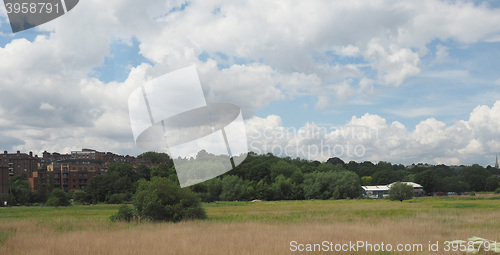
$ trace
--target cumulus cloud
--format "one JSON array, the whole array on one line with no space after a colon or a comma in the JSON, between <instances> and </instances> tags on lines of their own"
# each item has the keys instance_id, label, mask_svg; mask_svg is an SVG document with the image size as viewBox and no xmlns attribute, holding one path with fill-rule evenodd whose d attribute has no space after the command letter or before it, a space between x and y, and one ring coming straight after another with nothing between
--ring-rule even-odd
<instances>
[{"instance_id":1,"label":"cumulus cloud","mask_svg":"<svg viewBox=\"0 0 500 255\"><path fill-rule=\"evenodd\" d=\"M248 137L251 149L260 153L272 152L282 156L299 157L323 161L331 157L339 157L347 161L351 160L360 161L388 161L407 164L423 162L434 164L465 164L480 163L485 165L494 163L494 156L500 149L499 136L500 100L491 107L482 105L477 107L472 111L468 120L462 120L450 125L433 118L429 118L418 123L412 131L397 120L389 124L384 117L368 113L360 117L353 116L349 122L343 125L318 125L310 122L301 128L284 127L279 116L272 115L265 118L254 117L247 122Z\"/></svg>"},{"instance_id":2,"label":"cumulus cloud","mask_svg":"<svg viewBox=\"0 0 500 255\"><path fill-rule=\"evenodd\" d=\"M381 85L399 87L409 78L420 74L423 57L429 53L429 44L435 40L454 40L462 45L491 40L500 34L500 10L467 2L418 1L321 1L288 3L269 1L173 1L110 1L88 0L82 1L69 13L34 30L41 33L34 40L16 39L0 48L0 126L5 132L5 146L13 149L62 151L87 147L124 153L134 151L126 103L129 93L147 81L170 71L193 64L197 66L207 100L217 102L230 102L240 105L246 118L252 123L258 120L253 114L272 102L306 96L316 97L316 110L325 110L338 103L348 103L355 94L372 94ZM410 132L400 122L386 123L385 119L374 114L351 119L346 126L376 126L382 139L361 139L370 158L411 158L410 149L424 150L427 146L445 151L441 159L456 157L453 153L463 153L480 147L486 154L500 145L491 136L499 131L485 122L498 123L494 117L498 110L496 105L492 108L485 107L474 109L470 120L448 126L437 120L425 120ZM102 65L113 43L128 43L133 39L138 41L140 54L153 63L132 67L126 81L105 83L89 76L93 69ZM262 125L280 128L278 116L259 120ZM338 135L326 140L331 143L345 143L348 139ZM304 139L292 140L305 145L323 141ZM447 49L438 47L437 56L445 57ZM338 130L327 130L328 134L340 134ZM475 138L481 147L471 142Z\"/></svg>"}]
</instances>

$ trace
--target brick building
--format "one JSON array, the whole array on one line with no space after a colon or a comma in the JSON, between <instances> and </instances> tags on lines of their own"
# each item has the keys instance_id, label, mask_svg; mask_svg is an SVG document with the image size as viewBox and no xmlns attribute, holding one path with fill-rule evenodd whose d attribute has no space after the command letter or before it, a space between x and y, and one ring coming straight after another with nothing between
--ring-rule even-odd
<instances>
[{"instance_id":1,"label":"brick building","mask_svg":"<svg viewBox=\"0 0 500 255\"><path fill-rule=\"evenodd\" d=\"M25 174L27 179L31 178L34 172L35 174L39 167L40 159L35 155L34 157L32 151L28 154L18 151L15 153L8 153L8 151L4 151L4 153L0 155L0 193L2 193L6 190L8 194L8 178L18 175ZM31 186L32 190L35 186ZM6 173L7 178L4 178Z\"/></svg>"},{"instance_id":2,"label":"brick building","mask_svg":"<svg viewBox=\"0 0 500 255\"><path fill-rule=\"evenodd\" d=\"M33 157L33 153L31 152L28 154L17 151L17 153L9 153L5 150L4 153L0 155L0 166L4 166L8 167L9 176L15 176L20 174L25 173L27 177L32 176L32 173L38 170L39 162L38 156Z\"/></svg>"},{"instance_id":3,"label":"brick building","mask_svg":"<svg viewBox=\"0 0 500 255\"><path fill-rule=\"evenodd\" d=\"M47 184L51 182L54 188L58 188L66 192L83 189L93 177L104 172L100 163L95 162L95 160L70 159L65 161L53 162L47 166L47 170L38 173L39 183Z\"/></svg>"},{"instance_id":4,"label":"brick building","mask_svg":"<svg viewBox=\"0 0 500 255\"><path fill-rule=\"evenodd\" d=\"M51 153L44 151L41 158L36 155L34 157L32 151L28 154L17 151L17 153L9 153L6 151L0 155L0 193L4 191L8 193L8 178L14 176L25 173L32 190L39 190L40 185L58 188L64 191L71 191L83 189L92 178L99 174L105 173L110 164L119 163L130 164L135 168L140 164L153 165L149 160L140 159L129 155L124 156L108 152L101 152L90 149L83 149L80 151L71 151L71 153L62 154L55 152Z\"/></svg>"},{"instance_id":5,"label":"brick building","mask_svg":"<svg viewBox=\"0 0 500 255\"><path fill-rule=\"evenodd\" d=\"M8 183L9 175L8 167L2 166L0 166L0 194L5 194L9 193L9 187Z\"/></svg>"}]
</instances>

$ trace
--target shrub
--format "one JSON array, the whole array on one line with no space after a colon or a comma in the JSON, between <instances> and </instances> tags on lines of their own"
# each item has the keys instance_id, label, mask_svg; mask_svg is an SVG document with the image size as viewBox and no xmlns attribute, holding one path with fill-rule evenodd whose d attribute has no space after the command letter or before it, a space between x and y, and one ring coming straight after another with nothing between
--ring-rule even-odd
<instances>
[{"instance_id":1,"label":"shrub","mask_svg":"<svg viewBox=\"0 0 500 255\"><path fill-rule=\"evenodd\" d=\"M396 200L402 202L403 200L407 200L412 198L414 194L413 187L404 183L399 182L395 182L397 183L392 184L389 191L389 199L392 200Z\"/></svg>"},{"instance_id":2,"label":"shrub","mask_svg":"<svg viewBox=\"0 0 500 255\"><path fill-rule=\"evenodd\" d=\"M51 193L51 194L46 204L48 206L56 206L54 207L63 206L69 206L70 204L69 198L65 192L59 189L54 189Z\"/></svg>"},{"instance_id":3,"label":"shrub","mask_svg":"<svg viewBox=\"0 0 500 255\"><path fill-rule=\"evenodd\" d=\"M15 198L14 196L10 194L6 194L0 193L0 207L15 205ZM6 204L4 203L7 202Z\"/></svg>"},{"instance_id":4,"label":"shrub","mask_svg":"<svg viewBox=\"0 0 500 255\"><path fill-rule=\"evenodd\" d=\"M181 189L179 185L168 178L160 177L153 177L151 181L140 180L136 193L133 197L133 203L140 217L148 220L157 221L170 221L177 222L182 220L195 219L202 219L206 218L206 214L204 210L201 206L200 200L195 193L188 189Z\"/></svg>"},{"instance_id":5,"label":"shrub","mask_svg":"<svg viewBox=\"0 0 500 255\"><path fill-rule=\"evenodd\" d=\"M500 188L497 188L494 192L494 194L499 194L500 192Z\"/></svg>"},{"instance_id":6,"label":"shrub","mask_svg":"<svg viewBox=\"0 0 500 255\"><path fill-rule=\"evenodd\" d=\"M120 206L117 213L110 216L110 220L113 222L122 221L129 222L134 218L135 214L134 210L132 207L125 204L124 204Z\"/></svg>"},{"instance_id":7,"label":"shrub","mask_svg":"<svg viewBox=\"0 0 500 255\"><path fill-rule=\"evenodd\" d=\"M73 199L75 203L82 204L86 204L90 203L90 197L85 191L81 190L77 190L73 192Z\"/></svg>"},{"instance_id":8,"label":"shrub","mask_svg":"<svg viewBox=\"0 0 500 255\"><path fill-rule=\"evenodd\" d=\"M111 204L121 204L130 199L130 195L127 193L115 193L117 194L112 194L106 197L106 203Z\"/></svg>"}]
</instances>

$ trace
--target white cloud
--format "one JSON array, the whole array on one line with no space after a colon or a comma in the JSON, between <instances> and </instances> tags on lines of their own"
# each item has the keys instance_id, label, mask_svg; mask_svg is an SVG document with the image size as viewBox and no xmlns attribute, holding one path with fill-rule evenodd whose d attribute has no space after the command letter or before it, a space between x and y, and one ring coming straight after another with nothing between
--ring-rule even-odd
<instances>
[{"instance_id":1,"label":"white cloud","mask_svg":"<svg viewBox=\"0 0 500 255\"><path fill-rule=\"evenodd\" d=\"M441 45L437 45L436 48L435 60L434 61L439 64L444 63L448 61L450 61L449 50L449 48L445 46Z\"/></svg>"},{"instance_id":2,"label":"white cloud","mask_svg":"<svg viewBox=\"0 0 500 255\"><path fill-rule=\"evenodd\" d=\"M208 99L212 101L237 103L243 110L246 118L251 118L255 112L271 102L304 96L317 96L316 109L325 109L341 101L349 102L354 94L373 93L377 85L401 86L408 78L419 75L422 63L421 58L428 54L428 44L435 40L453 40L465 45L493 38L500 33L500 10L465 2L419 1L303 1L290 4L286 2L193 1L182 11L173 11L185 1L109 1L83 0L69 13L34 30L49 33L38 36L32 43L25 39L14 40L0 50L0 125L9 144L29 149L64 151L69 148L96 147L119 151L133 151L126 102L129 93L147 80L188 65L196 64ZM418 125L414 132L410 132L399 122L388 123L377 115L366 115L352 120L346 127L364 122L369 126L377 126L381 139L366 141L367 154L374 158L408 158L412 149L422 149L429 145L443 150L441 158L454 158L456 153L470 144L472 131L486 154L499 147L491 135L498 134L497 116L499 105L492 108L481 107L474 110L469 121L447 127L437 120L427 120ZM141 54L153 62L152 66L144 64L132 68L126 82L105 83L89 77L93 69L102 65L114 42L130 42L132 37L138 40ZM277 117L261 121L279 129ZM438 47L437 58L446 58L447 49ZM203 53L209 54L208 60L202 62L197 57ZM327 141L345 143L345 139L333 138ZM301 138L300 143L312 142ZM354 57L358 63L348 62ZM452 151L440 144L448 144ZM438 158L429 154L429 158Z\"/></svg>"},{"instance_id":3,"label":"white cloud","mask_svg":"<svg viewBox=\"0 0 500 255\"><path fill-rule=\"evenodd\" d=\"M469 120L462 120L448 126L444 123L433 118L426 119L417 124L414 130L410 131L400 122L387 123L386 119L377 115L367 114L360 117L353 116L347 124L341 125L317 125L309 123L299 129L283 127L280 117L272 115L264 119L255 117L247 121L247 129L249 133L249 141L253 150L261 153L272 152L284 156L294 157L298 156L315 160L324 160L336 156L348 161L352 160L361 161L370 160L376 162L380 160L407 164L423 162L434 164L492 164L494 156L500 149L500 143L496 137L500 137L500 101L496 101L493 107L479 106L472 111ZM492 117L497 120L491 122Z\"/></svg>"},{"instance_id":4,"label":"white cloud","mask_svg":"<svg viewBox=\"0 0 500 255\"><path fill-rule=\"evenodd\" d=\"M39 109L42 110L54 110L55 108L54 106L48 103L43 102L40 106Z\"/></svg>"},{"instance_id":5,"label":"white cloud","mask_svg":"<svg viewBox=\"0 0 500 255\"><path fill-rule=\"evenodd\" d=\"M375 40L369 43L368 48L364 54L365 58L372 60L372 68L378 70L379 83L400 86L404 80L419 73L420 71L419 64L420 66L420 59L418 54L409 49L403 48L402 49L395 45L390 45L387 51L380 43Z\"/></svg>"},{"instance_id":6,"label":"white cloud","mask_svg":"<svg viewBox=\"0 0 500 255\"><path fill-rule=\"evenodd\" d=\"M357 47L353 45L350 44L346 46L342 46L340 53L345 56L353 57L357 57L360 53L360 49Z\"/></svg>"}]
</instances>

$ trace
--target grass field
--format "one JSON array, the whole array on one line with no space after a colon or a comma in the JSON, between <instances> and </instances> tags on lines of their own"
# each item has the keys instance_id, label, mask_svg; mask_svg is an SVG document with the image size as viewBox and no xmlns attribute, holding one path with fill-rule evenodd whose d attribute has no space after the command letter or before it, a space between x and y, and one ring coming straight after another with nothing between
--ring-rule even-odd
<instances>
[{"instance_id":1,"label":"grass field","mask_svg":"<svg viewBox=\"0 0 500 255\"><path fill-rule=\"evenodd\" d=\"M500 241L500 196L480 197L448 198L427 198L415 199L401 203L383 200L302 201L258 202L228 202L203 204L210 219L203 221L172 223L111 223L108 219L109 215L115 213L118 205L76 206L55 208L43 207L22 207L0 208L0 254L269 254L325 254L337 252L307 252L291 251L300 244L320 244L324 241L340 244L361 241L371 244L374 249L383 242L386 248L388 243L395 249L398 244L409 244L418 249L421 243L422 251L394 252L367 252L365 248L359 248L357 252L346 252L342 254L465 254L458 252L444 252L445 242L458 239L465 240L470 237L475 236ZM428 251L429 242L439 244L439 251Z\"/></svg>"}]
</instances>

